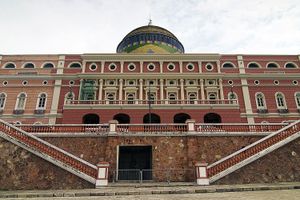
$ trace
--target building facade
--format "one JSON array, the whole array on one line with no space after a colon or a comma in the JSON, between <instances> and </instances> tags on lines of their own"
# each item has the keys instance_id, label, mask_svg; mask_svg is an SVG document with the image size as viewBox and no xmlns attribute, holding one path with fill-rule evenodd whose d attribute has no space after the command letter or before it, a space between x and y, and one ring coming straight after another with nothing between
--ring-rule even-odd
<instances>
[{"instance_id":1,"label":"building facade","mask_svg":"<svg viewBox=\"0 0 300 200\"><path fill-rule=\"evenodd\" d=\"M249 123L280 122L299 119L300 103L299 75L300 55L250 55L196 54L184 53L184 47L172 33L158 26L149 25L138 28L127 34L117 47L117 53L113 54L43 55L0 55L0 81L0 108L1 118L11 123L32 124L70 124L93 123L108 123L112 118L122 123L154 123L184 123L188 118L200 123L234 123L245 122Z\"/></svg>"}]
</instances>

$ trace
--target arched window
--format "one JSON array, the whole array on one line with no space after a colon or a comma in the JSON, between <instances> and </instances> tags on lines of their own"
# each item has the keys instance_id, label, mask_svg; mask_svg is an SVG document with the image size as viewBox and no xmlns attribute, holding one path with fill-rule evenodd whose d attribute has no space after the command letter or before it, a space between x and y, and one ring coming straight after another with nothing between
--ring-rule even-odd
<instances>
[{"instance_id":1,"label":"arched window","mask_svg":"<svg viewBox=\"0 0 300 200\"><path fill-rule=\"evenodd\" d=\"M3 67L6 69L12 69L16 68L16 65L13 63L8 63Z\"/></svg>"},{"instance_id":2,"label":"arched window","mask_svg":"<svg viewBox=\"0 0 300 200\"><path fill-rule=\"evenodd\" d=\"M34 64L32 63L27 63L22 67L25 68L35 68Z\"/></svg>"},{"instance_id":3,"label":"arched window","mask_svg":"<svg viewBox=\"0 0 300 200\"><path fill-rule=\"evenodd\" d=\"M135 96L135 94L133 93L128 93L127 96L127 103L130 104L134 104Z\"/></svg>"},{"instance_id":4,"label":"arched window","mask_svg":"<svg viewBox=\"0 0 300 200\"><path fill-rule=\"evenodd\" d=\"M6 94L4 93L0 93L0 110L4 109L6 100Z\"/></svg>"},{"instance_id":5,"label":"arched window","mask_svg":"<svg viewBox=\"0 0 300 200\"><path fill-rule=\"evenodd\" d=\"M99 124L100 122L100 117L96 114L87 114L83 116L82 120L83 124Z\"/></svg>"},{"instance_id":6,"label":"arched window","mask_svg":"<svg viewBox=\"0 0 300 200\"><path fill-rule=\"evenodd\" d=\"M109 104L114 104L115 98L115 93L107 93L106 98Z\"/></svg>"},{"instance_id":7,"label":"arched window","mask_svg":"<svg viewBox=\"0 0 300 200\"><path fill-rule=\"evenodd\" d=\"M222 67L225 68L234 68L234 65L231 63L224 63Z\"/></svg>"},{"instance_id":8,"label":"arched window","mask_svg":"<svg viewBox=\"0 0 300 200\"><path fill-rule=\"evenodd\" d=\"M229 99L231 103L237 103L237 98L238 100L237 95L237 94L233 92L229 92L228 95L228 99Z\"/></svg>"},{"instance_id":9,"label":"arched window","mask_svg":"<svg viewBox=\"0 0 300 200\"><path fill-rule=\"evenodd\" d=\"M40 110L44 110L46 106L47 95L45 93L41 93L38 97L36 109Z\"/></svg>"},{"instance_id":10,"label":"arched window","mask_svg":"<svg viewBox=\"0 0 300 200\"><path fill-rule=\"evenodd\" d=\"M118 113L120 114L116 114L113 118L113 119L118 121L119 124L129 124L130 122L130 116L126 114L122 113Z\"/></svg>"},{"instance_id":11,"label":"arched window","mask_svg":"<svg viewBox=\"0 0 300 200\"><path fill-rule=\"evenodd\" d=\"M300 108L300 92L296 92L298 93L295 93L295 100L297 108Z\"/></svg>"},{"instance_id":12,"label":"arched window","mask_svg":"<svg viewBox=\"0 0 300 200\"><path fill-rule=\"evenodd\" d=\"M146 114L143 118L143 122L144 124L155 123L159 123L161 122L160 117L159 115L152 113L150 114Z\"/></svg>"},{"instance_id":13,"label":"arched window","mask_svg":"<svg viewBox=\"0 0 300 200\"><path fill-rule=\"evenodd\" d=\"M295 63L289 62L291 63L286 63L285 66L285 68L297 68L297 65Z\"/></svg>"},{"instance_id":14,"label":"arched window","mask_svg":"<svg viewBox=\"0 0 300 200\"><path fill-rule=\"evenodd\" d=\"M175 93L168 93L168 97L170 105L171 104L176 104L177 96L177 94Z\"/></svg>"},{"instance_id":15,"label":"arched window","mask_svg":"<svg viewBox=\"0 0 300 200\"><path fill-rule=\"evenodd\" d=\"M54 65L51 63L47 63L43 65L43 68L54 68Z\"/></svg>"},{"instance_id":16,"label":"arched window","mask_svg":"<svg viewBox=\"0 0 300 200\"><path fill-rule=\"evenodd\" d=\"M278 68L279 67L277 63L268 63L267 66L267 68Z\"/></svg>"},{"instance_id":17,"label":"arched window","mask_svg":"<svg viewBox=\"0 0 300 200\"><path fill-rule=\"evenodd\" d=\"M221 117L219 114L213 113L209 113L205 115L204 118L204 123L220 123L222 122Z\"/></svg>"},{"instance_id":18,"label":"arched window","mask_svg":"<svg viewBox=\"0 0 300 200\"><path fill-rule=\"evenodd\" d=\"M249 63L248 66L248 68L260 68L260 66L256 63Z\"/></svg>"},{"instance_id":19,"label":"arched window","mask_svg":"<svg viewBox=\"0 0 300 200\"><path fill-rule=\"evenodd\" d=\"M188 93L188 99L190 104L195 104L195 102L197 98L197 94L194 92L190 92L192 93Z\"/></svg>"},{"instance_id":20,"label":"arched window","mask_svg":"<svg viewBox=\"0 0 300 200\"><path fill-rule=\"evenodd\" d=\"M75 94L73 92L69 92L65 94L65 104L71 104L71 103L75 98Z\"/></svg>"},{"instance_id":21,"label":"arched window","mask_svg":"<svg viewBox=\"0 0 300 200\"><path fill-rule=\"evenodd\" d=\"M185 113L179 113L175 115L174 114L173 121L175 123L184 123L187 121L185 120L191 119L190 115L189 115Z\"/></svg>"},{"instance_id":22,"label":"arched window","mask_svg":"<svg viewBox=\"0 0 300 200\"><path fill-rule=\"evenodd\" d=\"M81 68L81 64L79 63L71 63L69 66L69 68Z\"/></svg>"},{"instance_id":23,"label":"arched window","mask_svg":"<svg viewBox=\"0 0 300 200\"><path fill-rule=\"evenodd\" d=\"M286 104L284 95L281 93L276 93L275 98L276 96L276 103L278 108L281 109L286 109Z\"/></svg>"},{"instance_id":24,"label":"arched window","mask_svg":"<svg viewBox=\"0 0 300 200\"><path fill-rule=\"evenodd\" d=\"M257 109L266 109L266 107L265 98L263 93L257 93L256 96L256 101Z\"/></svg>"},{"instance_id":25,"label":"arched window","mask_svg":"<svg viewBox=\"0 0 300 200\"><path fill-rule=\"evenodd\" d=\"M25 109L26 99L27 95L24 93L20 93L17 98L15 109L18 110L23 110Z\"/></svg>"}]
</instances>

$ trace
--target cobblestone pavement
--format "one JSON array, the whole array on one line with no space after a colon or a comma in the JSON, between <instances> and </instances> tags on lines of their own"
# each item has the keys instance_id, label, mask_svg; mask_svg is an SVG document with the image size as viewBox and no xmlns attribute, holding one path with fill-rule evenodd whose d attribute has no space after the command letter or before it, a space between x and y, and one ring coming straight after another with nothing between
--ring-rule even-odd
<instances>
[{"instance_id":1,"label":"cobblestone pavement","mask_svg":"<svg viewBox=\"0 0 300 200\"><path fill-rule=\"evenodd\" d=\"M193 194L169 194L151 195L147 195L113 196L88 197L67 197L55 198L55 200L67 200L76 199L80 200L84 199L93 200L125 200L129 199L138 200L170 200L168 199L177 200L200 200L198 199L213 200L219 199L226 200L271 200L269 199L276 200L300 200L300 190L276 190L274 191L258 191L236 192L229 192L215 193ZM6 200L28 200L33 198L6 198ZM50 198L34 198L34 200L47 200Z\"/></svg>"}]
</instances>

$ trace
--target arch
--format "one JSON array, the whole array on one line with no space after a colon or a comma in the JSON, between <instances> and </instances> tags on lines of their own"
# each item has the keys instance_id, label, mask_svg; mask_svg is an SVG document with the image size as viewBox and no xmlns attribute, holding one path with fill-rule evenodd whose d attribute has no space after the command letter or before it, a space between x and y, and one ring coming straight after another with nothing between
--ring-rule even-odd
<instances>
[{"instance_id":1,"label":"arch","mask_svg":"<svg viewBox=\"0 0 300 200\"><path fill-rule=\"evenodd\" d=\"M130 124L130 116L126 114L122 113L120 113L115 115L114 115L113 119L118 121L119 124Z\"/></svg>"},{"instance_id":2,"label":"arch","mask_svg":"<svg viewBox=\"0 0 300 200\"><path fill-rule=\"evenodd\" d=\"M23 92L18 95L15 107L16 110L24 110L25 108L27 96L27 94Z\"/></svg>"},{"instance_id":3,"label":"arch","mask_svg":"<svg viewBox=\"0 0 300 200\"><path fill-rule=\"evenodd\" d=\"M29 63L25 63L22 67L23 68L29 68L27 69L31 68L35 68L35 65L33 63L27 62Z\"/></svg>"},{"instance_id":4,"label":"arch","mask_svg":"<svg viewBox=\"0 0 300 200\"><path fill-rule=\"evenodd\" d=\"M47 94L45 93L40 93L38 96L37 102L36 109L41 109L39 110L44 109L46 108L47 97Z\"/></svg>"},{"instance_id":5,"label":"arch","mask_svg":"<svg viewBox=\"0 0 300 200\"><path fill-rule=\"evenodd\" d=\"M73 62L69 64L68 67L69 68L81 68L81 66L82 68L81 63L77 62Z\"/></svg>"},{"instance_id":6,"label":"arch","mask_svg":"<svg viewBox=\"0 0 300 200\"><path fill-rule=\"evenodd\" d=\"M42 65L42 68L54 68L54 64L49 62L45 63Z\"/></svg>"},{"instance_id":7,"label":"arch","mask_svg":"<svg viewBox=\"0 0 300 200\"><path fill-rule=\"evenodd\" d=\"M221 116L219 114L213 113L207 113L204 117L204 123L221 123L222 119L221 121Z\"/></svg>"},{"instance_id":8,"label":"arch","mask_svg":"<svg viewBox=\"0 0 300 200\"><path fill-rule=\"evenodd\" d=\"M300 92L295 92L294 97L295 97L295 102L296 102L296 105L298 109L300 108ZM1 105L0 105L1 106ZM0 108L1 108L1 107Z\"/></svg>"},{"instance_id":9,"label":"arch","mask_svg":"<svg viewBox=\"0 0 300 200\"><path fill-rule=\"evenodd\" d=\"M5 63L3 68L8 69L12 69L16 68L16 67L15 63L11 62L7 62L9 63Z\"/></svg>"},{"instance_id":10,"label":"arch","mask_svg":"<svg viewBox=\"0 0 300 200\"><path fill-rule=\"evenodd\" d=\"M0 92L0 110L4 109L6 101L7 96L6 93L2 92L1 94Z\"/></svg>"},{"instance_id":11,"label":"arch","mask_svg":"<svg viewBox=\"0 0 300 200\"><path fill-rule=\"evenodd\" d=\"M179 113L175 115L174 114L173 121L175 123L185 123L187 119L191 119L190 115L189 115L185 113Z\"/></svg>"},{"instance_id":12,"label":"arch","mask_svg":"<svg viewBox=\"0 0 300 200\"><path fill-rule=\"evenodd\" d=\"M268 106L266 106L266 102L264 94L261 92L259 92L255 94L256 103L257 109L264 109Z\"/></svg>"},{"instance_id":13,"label":"arch","mask_svg":"<svg viewBox=\"0 0 300 200\"><path fill-rule=\"evenodd\" d=\"M231 62L225 62L224 64L223 62L222 68L235 68L235 65Z\"/></svg>"},{"instance_id":14,"label":"arch","mask_svg":"<svg viewBox=\"0 0 300 200\"><path fill-rule=\"evenodd\" d=\"M276 102L277 106L277 108L281 108L279 109L283 108L285 109L286 107L286 103L284 94L280 92L277 92L275 95Z\"/></svg>"},{"instance_id":15,"label":"arch","mask_svg":"<svg viewBox=\"0 0 300 200\"><path fill-rule=\"evenodd\" d=\"M65 94L65 99L64 100L65 104L70 104L74 99L75 101L75 94L73 92L69 92Z\"/></svg>"},{"instance_id":16,"label":"arch","mask_svg":"<svg viewBox=\"0 0 300 200\"><path fill-rule=\"evenodd\" d=\"M293 62L289 62L285 63L284 67L287 68L298 68L297 64L296 64Z\"/></svg>"},{"instance_id":17,"label":"arch","mask_svg":"<svg viewBox=\"0 0 300 200\"><path fill-rule=\"evenodd\" d=\"M274 62L269 62L268 64L267 62L266 68L279 68L280 67L278 63Z\"/></svg>"},{"instance_id":18,"label":"arch","mask_svg":"<svg viewBox=\"0 0 300 200\"><path fill-rule=\"evenodd\" d=\"M100 122L100 117L96 114L95 114L89 113L91 114L87 114L83 116L82 121L83 124L99 124Z\"/></svg>"},{"instance_id":19,"label":"arch","mask_svg":"<svg viewBox=\"0 0 300 200\"><path fill-rule=\"evenodd\" d=\"M147 113L149 114L144 115L143 119L143 123L145 124L154 123L161 123L160 116L156 114L152 113L151 114ZM149 115L150 117L151 115L151 123L150 120Z\"/></svg>"},{"instance_id":20,"label":"arch","mask_svg":"<svg viewBox=\"0 0 300 200\"><path fill-rule=\"evenodd\" d=\"M260 64L259 64L255 62L250 62L249 64L248 62L247 68L261 68Z\"/></svg>"}]
</instances>

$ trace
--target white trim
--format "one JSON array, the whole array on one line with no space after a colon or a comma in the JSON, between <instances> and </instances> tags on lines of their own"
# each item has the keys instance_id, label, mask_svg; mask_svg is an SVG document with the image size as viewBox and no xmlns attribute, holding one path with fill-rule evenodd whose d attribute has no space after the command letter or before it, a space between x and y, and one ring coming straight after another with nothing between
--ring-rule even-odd
<instances>
[{"instance_id":1,"label":"white trim","mask_svg":"<svg viewBox=\"0 0 300 200\"><path fill-rule=\"evenodd\" d=\"M17 97L15 105L15 110L19 109L24 110L25 110L27 98L27 94L24 92L22 92L18 94ZM22 108L18 108L19 100L21 94L25 94L25 96L24 103Z\"/></svg>"},{"instance_id":2,"label":"white trim","mask_svg":"<svg viewBox=\"0 0 300 200\"><path fill-rule=\"evenodd\" d=\"M98 69L98 65L95 63L91 63L89 66L89 70L92 71L96 71ZM95 66L95 69L92 69L92 66Z\"/></svg>"},{"instance_id":3,"label":"white trim","mask_svg":"<svg viewBox=\"0 0 300 200\"><path fill-rule=\"evenodd\" d=\"M47 98L48 96L46 92L42 92L38 94L38 96L36 104L36 109L39 110L46 110L47 100ZM39 105L40 99L42 94L45 94L45 102L43 107L39 107Z\"/></svg>"},{"instance_id":4,"label":"white trim","mask_svg":"<svg viewBox=\"0 0 300 200\"><path fill-rule=\"evenodd\" d=\"M32 62L25 62L21 67L21 68L26 69L35 69L36 67L36 65ZM27 66L29 64L31 64L35 67L31 68L25 68L26 64Z\"/></svg>"},{"instance_id":5,"label":"white trim","mask_svg":"<svg viewBox=\"0 0 300 200\"><path fill-rule=\"evenodd\" d=\"M195 65L192 63L190 62L186 64L185 68L189 71L194 71L195 69ZM188 67L189 65L192 66L192 69L189 69Z\"/></svg>"},{"instance_id":6,"label":"white trim","mask_svg":"<svg viewBox=\"0 0 300 200\"><path fill-rule=\"evenodd\" d=\"M297 100L297 94L299 94L299 102L300 100L300 92L295 92L294 94L294 98L296 105L297 109L299 109L300 107L300 105L298 105Z\"/></svg>"},{"instance_id":7,"label":"white trim","mask_svg":"<svg viewBox=\"0 0 300 200\"><path fill-rule=\"evenodd\" d=\"M176 69L176 65L172 62L168 63L167 67L168 71L174 71ZM171 66L173 66L173 69L168 68Z\"/></svg>"},{"instance_id":8,"label":"white trim","mask_svg":"<svg viewBox=\"0 0 300 200\"><path fill-rule=\"evenodd\" d=\"M4 110L6 104L7 98L7 94L5 92L1 92L0 95L4 94L5 97L4 98L3 106L1 107L0 105L0 110Z\"/></svg>"},{"instance_id":9,"label":"white trim","mask_svg":"<svg viewBox=\"0 0 300 200\"><path fill-rule=\"evenodd\" d=\"M53 65L53 68L44 68L46 69L51 69L56 68L54 63L52 62L44 62L41 66L41 68L43 68L46 66L44 65L51 64Z\"/></svg>"},{"instance_id":10,"label":"white trim","mask_svg":"<svg viewBox=\"0 0 300 200\"><path fill-rule=\"evenodd\" d=\"M288 64L291 64L295 66L295 68L299 68L299 67L296 63L289 61L290 62L286 62L284 65L284 68L289 69L294 69L292 68L286 68L287 63Z\"/></svg>"},{"instance_id":11,"label":"white trim","mask_svg":"<svg viewBox=\"0 0 300 200\"><path fill-rule=\"evenodd\" d=\"M276 107L279 109L287 109L287 106L285 96L282 92L277 92L275 93ZM284 106L283 104L283 106L278 106L278 102L279 104L277 97L277 95L282 95L283 101Z\"/></svg>"},{"instance_id":12,"label":"white trim","mask_svg":"<svg viewBox=\"0 0 300 200\"><path fill-rule=\"evenodd\" d=\"M72 97L72 100L75 100L75 96L74 92L70 92L70 91L66 93L65 92L64 99L64 103L65 105L68 99L67 98L70 93L71 93Z\"/></svg>"},{"instance_id":13,"label":"white trim","mask_svg":"<svg viewBox=\"0 0 300 200\"><path fill-rule=\"evenodd\" d=\"M296 80L292 80L292 84L294 85L298 85L298 81Z\"/></svg>"},{"instance_id":14,"label":"white trim","mask_svg":"<svg viewBox=\"0 0 300 200\"><path fill-rule=\"evenodd\" d=\"M110 63L108 66L108 70L111 71L116 71L118 67L117 66L114 62ZM115 66L115 69L111 69L111 66Z\"/></svg>"},{"instance_id":15,"label":"white trim","mask_svg":"<svg viewBox=\"0 0 300 200\"><path fill-rule=\"evenodd\" d=\"M133 63L129 63L127 66L128 71L135 71L136 69L136 65ZM130 69L130 66L133 66L133 69Z\"/></svg>"},{"instance_id":16,"label":"white trim","mask_svg":"<svg viewBox=\"0 0 300 200\"><path fill-rule=\"evenodd\" d=\"M279 80L275 80L273 81L274 85L279 85L280 84Z\"/></svg>"},{"instance_id":17,"label":"white trim","mask_svg":"<svg viewBox=\"0 0 300 200\"><path fill-rule=\"evenodd\" d=\"M266 101L264 93L260 92L256 92L255 95L255 101L257 109L267 109ZM262 99L264 106L259 106L257 101L257 97L259 94L262 95Z\"/></svg>"},{"instance_id":18,"label":"white trim","mask_svg":"<svg viewBox=\"0 0 300 200\"><path fill-rule=\"evenodd\" d=\"M256 85L259 85L260 83L260 81L259 80L255 80L252 82Z\"/></svg>"},{"instance_id":19,"label":"white trim","mask_svg":"<svg viewBox=\"0 0 300 200\"><path fill-rule=\"evenodd\" d=\"M42 83L42 85L48 85L48 81L47 80L43 80Z\"/></svg>"},{"instance_id":20,"label":"white trim","mask_svg":"<svg viewBox=\"0 0 300 200\"><path fill-rule=\"evenodd\" d=\"M2 83L3 86L7 86L8 85L8 81L6 80L5 79ZM6 85L5 83L6 81Z\"/></svg>"},{"instance_id":21,"label":"white trim","mask_svg":"<svg viewBox=\"0 0 300 200\"><path fill-rule=\"evenodd\" d=\"M23 80L22 83L23 87L24 86L28 85L28 81L27 80Z\"/></svg>"},{"instance_id":22,"label":"white trim","mask_svg":"<svg viewBox=\"0 0 300 200\"><path fill-rule=\"evenodd\" d=\"M76 69L81 69L82 67L82 63L78 62L73 62L69 63L69 65L67 67L67 68ZM70 66L74 64L79 64L80 66L80 68L76 67L74 67L70 68L72 67Z\"/></svg>"},{"instance_id":23,"label":"white trim","mask_svg":"<svg viewBox=\"0 0 300 200\"><path fill-rule=\"evenodd\" d=\"M262 68L262 66L257 62L251 61L253 62L249 62L247 65L247 68L251 69L255 69ZM249 68L250 63L251 64L255 64L259 67L255 68L257 67L253 68Z\"/></svg>"},{"instance_id":24,"label":"white trim","mask_svg":"<svg viewBox=\"0 0 300 200\"><path fill-rule=\"evenodd\" d=\"M234 63L226 61L226 63L225 61L222 65L222 68L227 69L237 68L236 67L236 65ZM226 64L230 64L234 67L226 67L224 68L225 63Z\"/></svg>"},{"instance_id":25,"label":"white trim","mask_svg":"<svg viewBox=\"0 0 300 200\"><path fill-rule=\"evenodd\" d=\"M213 71L214 69L214 67L212 63L208 63L205 65L205 69L208 71ZM211 66L211 69L208 69L208 66Z\"/></svg>"},{"instance_id":26,"label":"white trim","mask_svg":"<svg viewBox=\"0 0 300 200\"><path fill-rule=\"evenodd\" d=\"M277 62L271 61L272 62L269 62L266 64L266 68L269 69L275 69L280 68L280 66ZM268 66L269 64L273 64L277 66L277 68L271 68L273 67L269 68Z\"/></svg>"},{"instance_id":27,"label":"white trim","mask_svg":"<svg viewBox=\"0 0 300 200\"><path fill-rule=\"evenodd\" d=\"M17 65L13 62L7 62L3 64L2 68L5 69L16 69L17 67ZM7 64L8 66L9 64L13 64L14 66L14 68L6 68Z\"/></svg>"},{"instance_id":28,"label":"white trim","mask_svg":"<svg viewBox=\"0 0 300 200\"><path fill-rule=\"evenodd\" d=\"M156 67L156 65L154 63L150 62L147 66L148 71L155 71ZM153 69L149 69L149 66L152 65L155 67Z\"/></svg>"}]
</instances>

